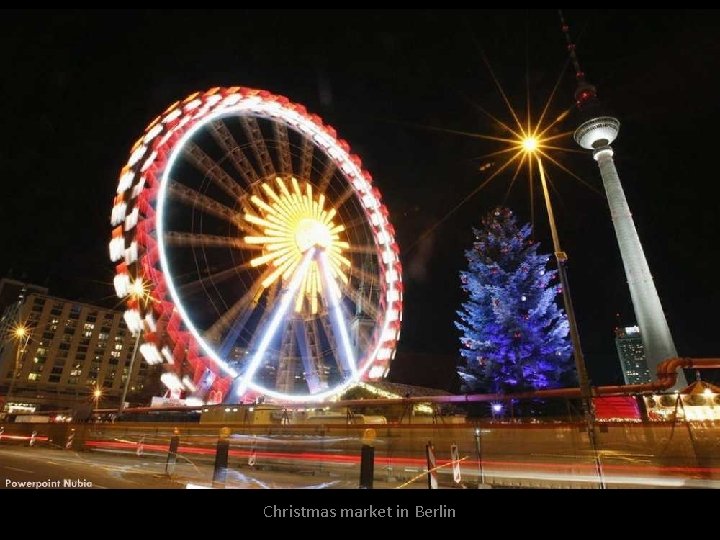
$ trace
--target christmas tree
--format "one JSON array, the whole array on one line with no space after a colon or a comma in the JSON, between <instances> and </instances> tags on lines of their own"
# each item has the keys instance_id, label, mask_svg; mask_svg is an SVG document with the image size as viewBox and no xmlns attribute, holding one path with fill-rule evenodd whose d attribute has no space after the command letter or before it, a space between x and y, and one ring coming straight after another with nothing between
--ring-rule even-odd
<instances>
[{"instance_id":1,"label":"christmas tree","mask_svg":"<svg viewBox=\"0 0 720 540\"><path fill-rule=\"evenodd\" d=\"M546 269L550 256L538 253L539 244L530 240L531 228L529 224L519 227L513 212L506 208L497 208L484 217L482 229L474 229L476 241L466 253L469 269L460 273L463 290L468 294L468 300L463 303L456 326L461 332L461 354L467 364L458 369L464 384L464 391L506 393L559 386L570 370L571 345L568 340L569 327L565 314L557 305L556 298L561 291L555 281L556 271Z\"/></svg>"}]
</instances>

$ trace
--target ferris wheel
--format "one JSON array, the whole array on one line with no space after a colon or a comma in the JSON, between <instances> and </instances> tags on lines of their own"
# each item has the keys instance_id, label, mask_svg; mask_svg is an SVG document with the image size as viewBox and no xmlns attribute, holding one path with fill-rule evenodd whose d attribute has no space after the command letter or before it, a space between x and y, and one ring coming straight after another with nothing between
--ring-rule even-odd
<instances>
[{"instance_id":1,"label":"ferris wheel","mask_svg":"<svg viewBox=\"0 0 720 540\"><path fill-rule=\"evenodd\" d=\"M171 106L151 123L133 147L128 162L122 169L112 212L111 259L116 263L115 290L126 302L125 320L130 331L141 338L140 352L149 364L163 364L162 381L174 395L192 396L207 403L248 401L262 394L278 400L320 400L334 396L354 382L386 377L399 337L402 307L401 266L393 228L378 190L345 140L337 138L335 130L302 106L263 90L234 87L198 92Z\"/></svg>"}]
</instances>

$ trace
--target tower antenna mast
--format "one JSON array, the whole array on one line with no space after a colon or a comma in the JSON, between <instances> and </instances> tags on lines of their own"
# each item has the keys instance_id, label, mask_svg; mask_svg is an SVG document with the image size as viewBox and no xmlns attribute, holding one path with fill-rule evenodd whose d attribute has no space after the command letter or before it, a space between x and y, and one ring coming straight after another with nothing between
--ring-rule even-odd
<instances>
[{"instance_id":1,"label":"tower antenna mast","mask_svg":"<svg viewBox=\"0 0 720 540\"><path fill-rule=\"evenodd\" d=\"M574 96L577 107L581 115L581 123L574 133L574 138L578 145L588 150L592 150L592 154L599 167L624 268L638 325L641 332L647 363L651 374L656 374L658 363L678 356L653 279L614 162L612 144L619 134L620 121L602 109L595 86L587 82L578 59L575 45L571 38L562 10L558 10L569 54L574 67L577 86ZM683 372L678 375L676 386L684 386L686 382Z\"/></svg>"}]
</instances>

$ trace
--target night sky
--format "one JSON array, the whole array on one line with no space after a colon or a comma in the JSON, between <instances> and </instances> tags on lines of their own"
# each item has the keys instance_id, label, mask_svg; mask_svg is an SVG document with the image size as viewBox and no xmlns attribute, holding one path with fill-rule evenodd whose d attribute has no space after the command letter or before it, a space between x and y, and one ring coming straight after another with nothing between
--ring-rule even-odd
<instances>
[{"instance_id":1,"label":"night sky","mask_svg":"<svg viewBox=\"0 0 720 540\"><path fill-rule=\"evenodd\" d=\"M566 63L566 49L555 10L504 12L464 11L130 12L4 12L0 20L3 130L0 157L3 191L0 201L0 274L48 285L52 294L113 306L113 266L108 258L109 218L119 170L144 127L170 104L196 90L236 85L264 88L303 104L335 128L360 156L384 195L403 255L406 301L396 380L417 369L401 358L415 352L447 365L457 355L458 335L452 322L462 300L458 275L473 238L471 229L491 207L505 202L526 222L534 212L537 238L546 252L552 251L544 206L536 188L533 213L527 176L522 173L505 200L512 173L500 175L419 243L415 241L502 163L496 158L479 159L498 147L488 141L426 129L421 126L503 136L502 130L476 109L476 103L505 122L512 121L481 58L483 51L523 119L527 87L534 116L541 109ZM720 51L720 15L716 12L566 11L584 71L623 126L614 147L616 162L680 355L717 356L720 352L718 269L720 265L717 148ZM621 378L612 328L635 321L605 198L549 164L561 241L570 258L568 267L583 346L594 384L618 382ZM600 175L590 154L559 152L552 155L602 193ZM566 69L547 117L555 118L572 103L573 77ZM557 134L575 128L572 114L559 124ZM578 149L569 136L560 140L563 147Z\"/></svg>"}]
</instances>

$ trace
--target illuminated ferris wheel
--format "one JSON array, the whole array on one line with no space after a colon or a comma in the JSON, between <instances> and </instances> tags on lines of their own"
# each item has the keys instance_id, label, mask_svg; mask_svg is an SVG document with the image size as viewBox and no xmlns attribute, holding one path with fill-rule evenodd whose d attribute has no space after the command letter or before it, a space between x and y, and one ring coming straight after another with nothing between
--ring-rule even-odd
<instances>
[{"instance_id":1,"label":"illuminated ferris wheel","mask_svg":"<svg viewBox=\"0 0 720 540\"><path fill-rule=\"evenodd\" d=\"M246 401L263 394L279 400L326 399L359 380L377 380L386 376L399 336L402 305L401 268L392 225L372 179L335 130L297 104L265 91L235 87L212 89L177 102L154 120L132 148L130 159L122 170L112 213L111 259L117 263L114 284L119 297L126 299L125 321L132 332L143 337L140 352L149 364L163 364L162 380L173 394L191 396L210 403Z\"/></svg>"}]
</instances>

